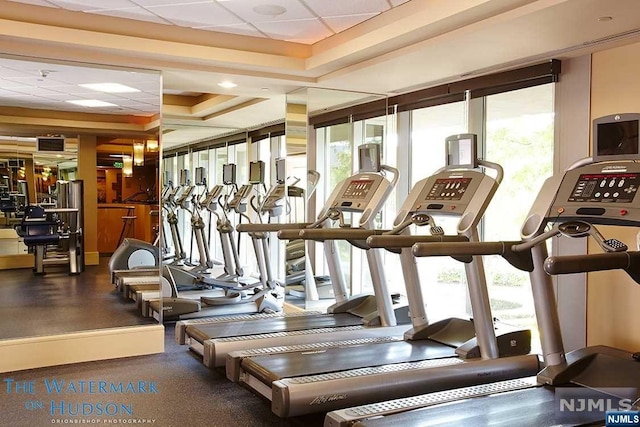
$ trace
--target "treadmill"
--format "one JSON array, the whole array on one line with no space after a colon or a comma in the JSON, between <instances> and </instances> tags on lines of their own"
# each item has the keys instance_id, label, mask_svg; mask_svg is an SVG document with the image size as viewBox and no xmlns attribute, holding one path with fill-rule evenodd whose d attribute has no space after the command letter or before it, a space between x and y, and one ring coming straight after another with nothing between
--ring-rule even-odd
<instances>
[{"instance_id":1,"label":"treadmill","mask_svg":"<svg viewBox=\"0 0 640 427\"><path fill-rule=\"evenodd\" d=\"M429 324L415 260L411 252L411 244L420 241L478 241L477 227L502 178L502 168L497 164L476 159L476 134L461 134L446 138L447 166L419 182L413 187L399 211L393 230L367 238L371 247L388 247L400 252L413 327L402 336L381 337L377 342L362 340L273 349L269 355L264 348L251 355L250 351L230 353L227 362L227 376L233 379L240 358L239 381L271 402L273 412L282 417L288 417L326 411L355 404L411 395L421 391L438 390L532 375L539 370L538 357L530 354L530 331L507 331L496 339L481 257L472 258L466 268L474 320L451 318ZM437 226L432 215L460 217L456 235L446 237L441 227ZM321 238L337 238L340 234L352 239L350 230L303 230L300 235ZM431 236L409 235L409 225L430 226ZM478 170L479 166L495 171L495 179Z\"/></svg>"},{"instance_id":2,"label":"treadmill","mask_svg":"<svg viewBox=\"0 0 640 427\"><path fill-rule=\"evenodd\" d=\"M337 302L327 309L328 314L314 314L303 316L288 316L257 321L218 324L212 323L181 321L176 324L176 341L190 345L191 350L203 356L203 363L209 367L225 367L227 354L232 351L268 347L276 345L288 345L369 337L384 333L367 326L397 326L397 315L401 320L408 319L406 306L395 307L387 289L381 262L377 250L366 251L372 275L375 295L360 295L347 298L347 291L341 271L335 242L327 240L324 244L327 261ZM345 212L361 213L358 226L367 229L371 228L375 218L397 182L397 169L380 164L379 144L366 144L359 147L361 158L376 160L365 162L357 174L347 178L338 184L329 198L314 224L290 224L296 237L301 228L327 227L330 219L341 220ZM388 181L384 172L393 173L393 181ZM397 333L401 333L402 327L398 327Z\"/></svg>"},{"instance_id":3,"label":"treadmill","mask_svg":"<svg viewBox=\"0 0 640 427\"><path fill-rule=\"evenodd\" d=\"M576 162L563 173L554 175L545 182L521 229L522 242L453 243L421 243L413 246L415 256L476 255L501 255L508 260L529 252L533 255L534 268L530 275L545 367L536 377L452 390L447 393L435 393L345 409L328 413L325 419L325 426L380 426L385 425L422 426L427 419L430 426L457 425L517 425L546 426L569 425L602 425L606 414L597 410L568 413L560 409L560 399L580 397L598 400L605 405L599 407L639 410L640 394L640 354L599 345L576 350L565 355L562 339L551 274L564 274L622 268L640 284L640 253L628 251L625 244L615 239L605 239L595 226L600 224L627 227L640 227L640 200L637 195L640 184L640 146L638 138L640 114L619 114L595 119L593 133L593 157ZM546 240L556 236L571 238L592 237L604 253L547 257ZM618 407L623 398L628 404L623 408Z\"/></svg>"}]
</instances>

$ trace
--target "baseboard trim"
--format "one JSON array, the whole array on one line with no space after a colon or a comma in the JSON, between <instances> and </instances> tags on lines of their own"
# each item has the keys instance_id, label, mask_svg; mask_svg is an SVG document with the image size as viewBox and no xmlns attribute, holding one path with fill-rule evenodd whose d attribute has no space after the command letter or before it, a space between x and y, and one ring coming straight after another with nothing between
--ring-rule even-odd
<instances>
[{"instance_id":1,"label":"baseboard trim","mask_svg":"<svg viewBox=\"0 0 640 427\"><path fill-rule=\"evenodd\" d=\"M33 254L23 253L25 254L4 255L0 257L0 270L12 269L25 268L33 268L35 264L35 260Z\"/></svg>"},{"instance_id":2,"label":"baseboard trim","mask_svg":"<svg viewBox=\"0 0 640 427\"><path fill-rule=\"evenodd\" d=\"M98 265L99 263L99 259L100 255L99 252L85 252L85 264L88 265Z\"/></svg>"},{"instance_id":3,"label":"baseboard trim","mask_svg":"<svg viewBox=\"0 0 640 427\"><path fill-rule=\"evenodd\" d=\"M114 328L38 337L12 339L0 341L0 373L51 366L160 353L164 352L164 325L146 325L120 328Z\"/></svg>"}]
</instances>

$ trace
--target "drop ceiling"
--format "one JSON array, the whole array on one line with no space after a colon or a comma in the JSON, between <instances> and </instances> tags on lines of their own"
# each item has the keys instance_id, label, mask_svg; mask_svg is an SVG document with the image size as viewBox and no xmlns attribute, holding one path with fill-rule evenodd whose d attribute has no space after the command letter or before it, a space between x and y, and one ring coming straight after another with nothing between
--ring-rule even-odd
<instances>
[{"instance_id":1,"label":"drop ceiling","mask_svg":"<svg viewBox=\"0 0 640 427\"><path fill-rule=\"evenodd\" d=\"M12 0L17 2L129 19L175 26L311 44L345 30L410 0L233 0L62 0Z\"/></svg>"}]
</instances>

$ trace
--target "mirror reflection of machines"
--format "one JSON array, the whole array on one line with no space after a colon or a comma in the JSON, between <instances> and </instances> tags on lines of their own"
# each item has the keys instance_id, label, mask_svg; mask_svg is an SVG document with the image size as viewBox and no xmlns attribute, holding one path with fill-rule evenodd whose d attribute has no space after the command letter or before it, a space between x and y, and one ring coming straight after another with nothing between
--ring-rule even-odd
<instances>
[{"instance_id":1,"label":"mirror reflection of machines","mask_svg":"<svg viewBox=\"0 0 640 427\"><path fill-rule=\"evenodd\" d=\"M331 284L329 275L315 276L308 255L308 246L314 242L297 239L287 240L285 254L286 294L293 298L310 302L335 298ZM306 204L318 185L321 175L315 170L308 170L307 179L307 191L293 184L286 187L291 205L295 205L298 200L302 201L302 214L306 215ZM291 222L303 222L303 217ZM298 218L298 215L294 214L294 218Z\"/></svg>"},{"instance_id":2,"label":"mirror reflection of machines","mask_svg":"<svg viewBox=\"0 0 640 427\"><path fill-rule=\"evenodd\" d=\"M224 366L228 352L279 345L309 344L313 342L370 337L381 333L378 328L365 326L385 326L392 327L396 325L396 310L399 318L408 319L406 306L395 306L388 292L377 250L366 252L372 274L372 279L376 296L370 295L349 296L340 265L334 240L325 240L324 245L332 283L337 302L329 308L327 314L300 315L238 322L213 323L181 321L176 324L176 338L179 343L187 343L194 352L202 355L205 366ZM286 228L278 233L280 237L287 240L298 237L303 231L328 226L331 220L341 220L343 211L360 213L359 226L354 232L363 231L369 233L375 218L398 180L397 169L379 164L379 153L375 160L374 170L364 170L340 182L335 188L318 217L317 221L312 224L277 224ZM379 146L366 145L363 149L378 151ZM255 224L271 231L268 224ZM390 181L385 175L390 172L394 178Z\"/></svg>"},{"instance_id":3,"label":"mirror reflection of machines","mask_svg":"<svg viewBox=\"0 0 640 427\"><path fill-rule=\"evenodd\" d=\"M522 241L511 242L455 243L421 243L414 246L413 251L418 256L436 256L501 255L512 264L527 254L534 260L530 276L545 368L535 377L494 383L481 387L469 387L451 390L446 393L434 393L331 412L325 418L325 426L351 425L366 426L419 426L427 419L432 426L450 423L453 416L458 425L485 425L489 424L545 426L568 425L604 425L605 410L637 411L640 397L640 354L603 346L586 347L565 354L551 275L615 269L624 269L635 282L640 283L640 253L628 251L627 245L615 239L606 239L595 226L640 227L640 201L637 196L640 185L640 146L638 138L640 114L619 114L594 120L594 157L576 162L565 171L546 180L521 228ZM548 257L546 242L553 237L568 238L593 238L603 253ZM590 409L580 411L577 403L573 409L561 410L560 399L574 402L578 399L594 404Z\"/></svg>"},{"instance_id":4,"label":"mirror reflection of machines","mask_svg":"<svg viewBox=\"0 0 640 427\"><path fill-rule=\"evenodd\" d=\"M225 273L221 276L215 276L199 269L194 273L166 265L163 269L163 299L150 301L148 305L148 313L159 320L161 310L163 320L174 320L208 316L238 315L258 313L275 313L282 310L282 299L277 293L277 284L271 279L261 252L257 251L263 247L254 243L260 271L260 279L247 281L240 266L238 250L234 239L233 228L228 215L233 211L242 217L249 218L245 213L248 199L251 195L256 181L237 189L229 201L225 203L223 211L218 217L217 226L221 240L225 262ZM196 285L207 286L211 290L188 294L184 292L178 292L177 284L186 282L187 280ZM228 177L229 168L223 168L223 181L231 188L235 188L235 176ZM213 206L214 194L209 195L202 205L215 211ZM200 245L208 245L202 232ZM222 187L211 189L220 195Z\"/></svg>"},{"instance_id":5,"label":"mirror reflection of machines","mask_svg":"<svg viewBox=\"0 0 640 427\"><path fill-rule=\"evenodd\" d=\"M154 292L158 292L158 287L162 281L159 276L160 254L159 241L151 243L127 237L111 256L109 262L109 268L112 282L125 298L135 299L139 292L150 292L152 296ZM172 256L163 258L163 261L178 265L184 265L186 258L186 254L183 249L179 228L178 209L185 209L194 188L188 181L187 171L183 171L181 184L173 189L170 180L163 191L162 211L169 227L172 242L173 252Z\"/></svg>"},{"instance_id":6,"label":"mirror reflection of machines","mask_svg":"<svg viewBox=\"0 0 640 427\"><path fill-rule=\"evenodd\" d=\"M39 275L45 274L45 266L68 266L70 274L79 274L84 270L83 201L83 180L65 181L58 180L56 184L57 206L45 208L33 205L26 206L24 215L20 224L15 226L18 235L22 237L24 244L34 252L35 257L34 274Z\"/></svg>"},{"instance_id":7,"label":"mirror reflection of machines","mask_svg":"<svg viewBox=\"0 0 640 427\"><path fill-rule=\"evenodd\" d=\"M368 245L373 248L386 248L400 253L413 327L403 334L380 336L375 340L357 340L282 348L269 352L262 349L259 355L241 358L238 380L271 401L273 412L282 417L297 416L314 412L322 412L350 405L415 394L418 390L431 391L535 374L539 368L537 356L529 355L531 331L506 331L496 338L481 257L474 258L466 268L473 319L448 318L429 324L416 263L411 251L413 243L421 241L477 241L479 223L502 178L502 168L497 164L476 159L476 135L464 134L447 138L447 166L415 184L400 209L392 230L382 233L369 233ZM451 216L459 218L456 234L447 236L434 219L439 216ZM238 367L235 354L230 354L227 363L227 374L232 380ZM431 236L410 235L410 225L430 228ZM497 177L493 178L479 170L479 166L493 170ZM338 395L341 399L320 399L328 395ZM336 238L342 230L335 230Z\"/></svg>"}]
</instances>

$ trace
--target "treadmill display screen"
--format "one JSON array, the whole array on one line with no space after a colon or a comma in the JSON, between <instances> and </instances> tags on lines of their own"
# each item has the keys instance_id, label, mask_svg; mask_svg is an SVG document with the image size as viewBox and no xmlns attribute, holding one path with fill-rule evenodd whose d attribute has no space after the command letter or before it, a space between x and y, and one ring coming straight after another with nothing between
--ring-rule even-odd
<instances>
[{"instance_id":1,"label":"treadmill display screen","mask_svg":"<svg viewBox=\"0 0 640 427\"><path fill-rule=\"evenodd\" d=\"M373 184L374 180L355 180L350 182L347 188L343 194L343 198L352 199L362 199L366 198Z\"/></svg>"},{"instance_id":2,"label":"treadmill display screen","mask_svg":"<svg viewBox=\"0 0 640 427\"><path fill-rule=\"evenodd\" d=\"M472 179L473 178L448 178L444 179L437 179L428 194L425 200L461 200L469 185Z\"/></svg>"},{"instance_id":3,"label":"treadmill display screen","mask_svg":"<svg viewBox=\"0 0 640 427\"><path fill-rule=\"evenodd\" d=\"M640 183L640 175L635 173L622 173L610 174L605 173L603 174L581 174L568 200L570 202L596 202L619 203L631 203L638 190Z\"/></svg>"}]
</instances>

